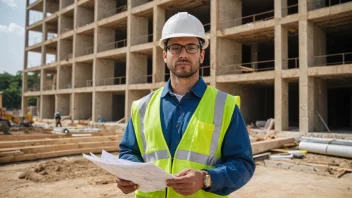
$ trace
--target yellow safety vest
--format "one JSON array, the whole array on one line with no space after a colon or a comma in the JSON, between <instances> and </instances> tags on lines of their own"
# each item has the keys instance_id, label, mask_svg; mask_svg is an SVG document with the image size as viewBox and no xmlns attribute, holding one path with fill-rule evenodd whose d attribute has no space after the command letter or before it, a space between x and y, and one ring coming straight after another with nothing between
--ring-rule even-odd
<instances>
[{"instance_id":1,"label":"yellow safety vest","mask_svg":"<svg viewBox=\"0 0 352 198\"><path fill-rule=\"evenodd\" d=\"M240 106L240 97L227 94L212 87L208 86L199 104L191 118L182 138L175 152L173 160L163 135L160 118L160 98L163 88L161 88L137 101L133 102L132 107L132 120L136 137L141 154L145 162L152 162L167 172L172 174L176 174L186 168L191 168L199 170L215 168L222 158L221 147L227 130L230 123L233 112L236 105ZM171 188L167 188L167 195L166 197L166 187L164 190L148 193L136 191L136 197L169 198L180 198L185 196L179 194ZM201 189L194 194L186 197L203 198L211 198L224 197L205 191Z\"/></svg>"}]
</instances>

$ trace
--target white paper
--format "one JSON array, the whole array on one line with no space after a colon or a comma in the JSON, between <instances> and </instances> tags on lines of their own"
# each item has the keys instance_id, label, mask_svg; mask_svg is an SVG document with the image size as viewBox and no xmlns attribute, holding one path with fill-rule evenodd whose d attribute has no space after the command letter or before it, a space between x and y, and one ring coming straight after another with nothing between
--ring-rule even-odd
<instances>
[{"instance_id":1,"label":"white paper","mask_svg":"<svg viewBox=\"0 0 352 198\"><path fill-rule=\"evenodd\" d=\"M175 178L175 176L168 173L151 162L147 163L139 163L121 159L119 159L113 155L103 150L100 158L90 152L90 155L83 154L83 157L91 161L95 164L104 169L110 173L122 179L131 181L134 183L139 185L139 190L146 192L151 192L155 191L162 190L166 187L166 180L169 179Z\"/></svg>"}]
</instances>

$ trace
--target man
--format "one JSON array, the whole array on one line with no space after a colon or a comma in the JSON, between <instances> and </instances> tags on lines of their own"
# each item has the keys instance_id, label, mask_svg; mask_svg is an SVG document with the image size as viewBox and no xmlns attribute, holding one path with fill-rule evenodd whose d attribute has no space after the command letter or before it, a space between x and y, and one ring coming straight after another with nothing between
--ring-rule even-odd
<instances>
[{"instance_id":1,"label":"man","mask_svg":"<svg viewBox=\"0 0 352 198\"><path fill-rule=\"evenodd\" d=\"M62 127L61 120L61 114L58 112L56 112L54 116L54 118L56 122L56 126L57 128L60 124L60 127Z\"/></svg>"},{"instance_id":2,"label":"man","mask_svg":"<svg viewBox=\"0 0 352 198\"><path fill-rule=\"evenodd\" d=\"M225 196L240 188L248 182L254 173L255 168L248 133L239 109L240 99L217 90L207 85L199 75L199 66L204 62L205 50L209 43L205 38L204 27L198 19L184 11L173 16L164 24L160 46L164 49L163 58L170 71L170 78L165 87L153 92L132 104L132 114L120 145L120 158L137 162L152 162L169 173L177 175L175 179L166 180L168 186L165 190L149 193L138 191L138 184L117 178L117 187L127 194L136 191L136 197L152 197L161 198L168 197L172 198L185 196L206 198Z\"/></svg>"}]
</instances>

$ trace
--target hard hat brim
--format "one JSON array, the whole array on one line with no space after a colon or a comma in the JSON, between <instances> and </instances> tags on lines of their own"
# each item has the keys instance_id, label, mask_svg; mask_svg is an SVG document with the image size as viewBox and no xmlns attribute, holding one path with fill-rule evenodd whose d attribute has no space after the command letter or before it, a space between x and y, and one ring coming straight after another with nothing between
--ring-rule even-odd
<instances>
[{"instance_id":1,"label":"hard hat brim","mask_svg":"<svg viewBox=\"0 0 352 198\"><path fill-rule=\"evenodd\" d=\"M182 37L195 37L199 38L201 37L197 37L199 36L193 34L177 33L178 34L173 34L159 40L159 45L163 50L164 48L164 40L173 38ZM202 47L202 49L206 49L209 45L209 43L208 39L205 38L200 38L203 39L205 41Z\"/></svg>"}]
</instances>

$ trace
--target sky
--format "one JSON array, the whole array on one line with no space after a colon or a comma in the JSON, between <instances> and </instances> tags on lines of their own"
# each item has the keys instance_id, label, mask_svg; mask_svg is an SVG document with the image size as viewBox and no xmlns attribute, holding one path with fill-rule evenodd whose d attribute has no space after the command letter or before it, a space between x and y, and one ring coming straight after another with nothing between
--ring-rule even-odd
<instances>
[{"instance_id":1,"label":"sky","mask_svg":"<svg viewBox=\"0 0 352 198\"><path fill-rule=\"evenodd\" d=\"M24 47L25 31L24 33L25 24L26 0L0 0L0 73L7 72L11 74L16 74L17 71L23 70L24 64ZM28 53L28 62L40 62L41 58L40 54L36 53ZM43 15L37 12L30 12L29 21L32 21ZM29 32L29 44L35 39L42 36L37 33ZM30 4L36 1L34 0L30 0Z\"/></svg>"},{"instance_id":2,"label":"sky","mask_svg":"<svg viewBox=\"0 0 352 198\"><path fill-rule=\"evenodd\" d=\"M23 70L24 42L25 15L25 0L0 0L0 73L7 72L13 74L20 70Z\"/></svg>"}]
</instances>

